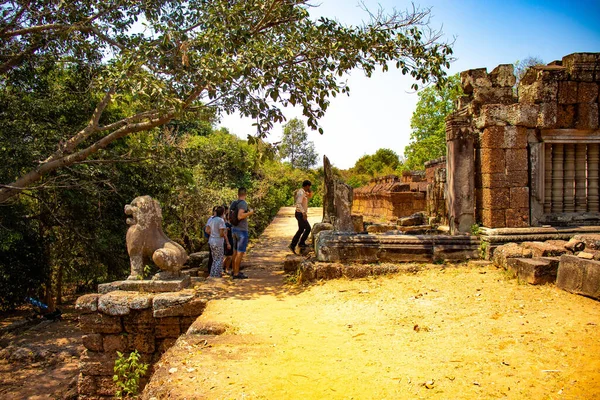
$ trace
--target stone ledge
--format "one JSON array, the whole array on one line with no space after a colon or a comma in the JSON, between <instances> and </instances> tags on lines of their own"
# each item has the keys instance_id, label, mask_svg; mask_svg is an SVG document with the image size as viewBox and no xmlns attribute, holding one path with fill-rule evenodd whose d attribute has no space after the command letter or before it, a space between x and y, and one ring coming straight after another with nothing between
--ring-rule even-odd
<instances>
[{"instance_id":1,"label":"stone ledge","mask_svg":"<svg viewBox=\"0 0 600 400\"><path fill-rule=\"evenodd\" d=\"M172 292L176 292L188 288L191 284L191 280L189 275L184 275L178 278L166 280L131 280L117 281L98 285L98 292L104 294L115 291L129 291L155 293Z\"/></svg>"}]
</instances>

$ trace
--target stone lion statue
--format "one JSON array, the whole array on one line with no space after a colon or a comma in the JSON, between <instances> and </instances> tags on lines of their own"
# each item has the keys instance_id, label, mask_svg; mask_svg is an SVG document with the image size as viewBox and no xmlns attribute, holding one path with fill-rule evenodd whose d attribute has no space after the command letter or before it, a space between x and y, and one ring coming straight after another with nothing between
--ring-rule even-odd
<instances>
[{"instance_id":1,"label":"stone lion statue","mask_svg":"<svg viewBox=\"0 0 600 400\"><path fill-rule=\"evenodd\" d=\"M125 214L130 216L126 221L129 226L126 236L126 242L131 264L131 273L128 280L142 279L145 262L151 259L161 270L166 272L173 277L177 276L188 258L187 252L177 243L169 239L162 230L162 214L160 204L148 195L137 197L129 204L125 206Z\"/></svg>"}]
</instances>

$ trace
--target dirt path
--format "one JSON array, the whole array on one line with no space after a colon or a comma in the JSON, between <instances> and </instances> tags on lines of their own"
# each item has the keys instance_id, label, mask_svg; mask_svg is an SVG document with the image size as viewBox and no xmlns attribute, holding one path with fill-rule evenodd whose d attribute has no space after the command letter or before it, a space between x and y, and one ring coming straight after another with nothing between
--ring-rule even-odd
<instances>
[{"instance_id":1,"label":"dirt path","mask_svg":"<svg viewBox=\"0 0 600 400\"><path fill-rule=\"evenodd\" d=\"M286 286L280 273L280 244L286 244L295 229L294 221L283 213L275 222L249 258L253 266L248 269L249 281L228 283L228 297L210 302L201 320L228 324L231 328L221 336L197 335L182 337L161 361L145 393L145 398L167 399L456 399L600 399L600 303L561 291L552 286L537 287L519 284L494 267L429 265L418 274L323 282L306 287Z\"/></svg>"},{"instance_id":2,"label":"dirt path","mask_svg":"<svg viewBox=\"0 0 600 400\"><path fill-rule=\"evenodd\" d=\"M83 348L81 341L82 333L77 325L77 316L74 312L72 304L61 306L64 312L62 321L42 321L32 325L24 325L24 329L18 329L0 336L0 399L7 399L16 400L23 399L34 400L76 398L76 379L78 374L79 356ZM22 322L26 316L20 315L13 319ZM11 319L5 318L0 324L6 326Z\"/></svg>"}]
</instances>

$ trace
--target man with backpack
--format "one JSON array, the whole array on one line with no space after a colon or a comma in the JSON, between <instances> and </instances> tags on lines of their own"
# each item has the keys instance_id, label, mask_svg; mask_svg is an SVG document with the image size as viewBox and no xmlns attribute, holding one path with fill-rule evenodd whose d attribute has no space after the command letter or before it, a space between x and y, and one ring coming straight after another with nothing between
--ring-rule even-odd
<instances>
[{"instance_id":1,"label":"man with backpack","mask_svg":"<svg viewBox=\"0 0 600 400\"><path fill-rule=\"evenodd\" d=\"M254 210L248 208L248 205L246 201L247 192L245 188L238 188L238 200L231 203L229 211L229 217L232 227L233 243L234 241L233 252L233 279L244 279L248 278L246 275L240 272L240 266L247 248L249 236L248 231L248 217L254 214Z\"/></svg>"}]
</instances>

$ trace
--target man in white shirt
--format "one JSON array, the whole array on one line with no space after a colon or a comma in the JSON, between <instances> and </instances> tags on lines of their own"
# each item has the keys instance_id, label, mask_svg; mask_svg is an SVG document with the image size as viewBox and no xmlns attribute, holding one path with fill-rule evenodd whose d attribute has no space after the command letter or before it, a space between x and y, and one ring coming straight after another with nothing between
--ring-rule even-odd
<instances>
[{"instance_id":1,"label":"man in white shirt","mask_svg":"<svg viewBox=\"0 0 600 400\"><path fill-rule=\"evenodd\" d=\"M295 204L296 208L295 213L295 217L298 222L298 230L294 236L289 247L292 252L295 253L296 246L300 247L301 251L307 247L305 242L312 230L307 218L308 208L308 200L312 197L311 186L311 181L305 180L302 185L302 188L297 190L295 193Z\"/></svg>"}]
</instances>

